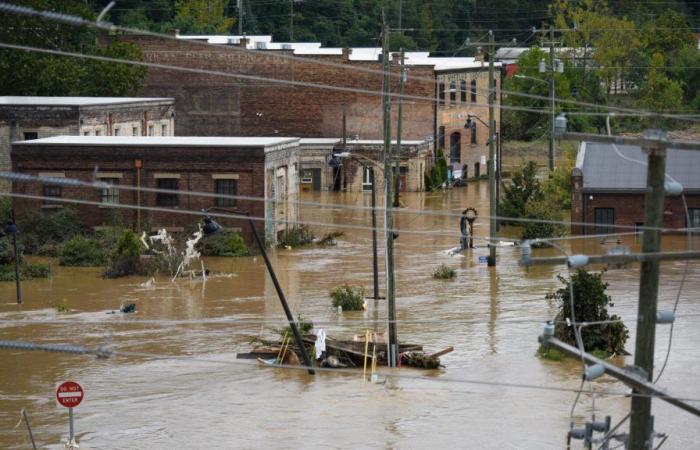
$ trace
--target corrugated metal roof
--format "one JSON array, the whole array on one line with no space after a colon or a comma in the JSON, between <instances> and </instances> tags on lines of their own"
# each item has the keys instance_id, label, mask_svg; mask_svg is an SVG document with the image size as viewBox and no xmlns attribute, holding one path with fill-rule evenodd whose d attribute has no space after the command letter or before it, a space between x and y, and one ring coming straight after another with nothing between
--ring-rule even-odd
<instances>
[{"instance_id":1,"label":"corrugated metal roof","mask_svg":"<svg viewBox=\"0 0 700 450\"><path fill-rule=\"evenodd\" d=\"M579 157L577 163L583 174L583 189L587 191L605 191L618 192L643 190L646 186L647 156L638 146L608 144L604 143L584 142L581 146ZM700 152L681 150L671 148L667 150L666 173L675 180L683 185L684 190L700 190Z\"/></svg>"}]
</instances>

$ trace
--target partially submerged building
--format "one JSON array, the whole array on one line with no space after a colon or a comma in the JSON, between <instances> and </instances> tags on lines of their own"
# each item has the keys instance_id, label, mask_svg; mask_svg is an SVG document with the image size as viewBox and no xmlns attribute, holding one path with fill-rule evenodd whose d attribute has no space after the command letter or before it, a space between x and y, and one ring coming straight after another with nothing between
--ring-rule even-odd
<instances>
[{"instance_id":1,"label":"partially submerged building","mask_svg":"<svg viewBox=\"0 0 700 450\"><path fill-rule=\"evenodd\" d=\"M572 173L572 198L571 221L575 223L586 223L592 225L572 225L572 234L593 234L629 231L644 225L644 204L647 170L646 163L647 157L640 147L591 142L581 142L575 167ZM688 207L689 222L687 219L682 199L678 197L665 197L663 227L671 228L700 227L700 153L669 148L667 151L666 172L668 178L675 180L682 185ZM631 229L616 229L615 225L631 227Z\"/></svg>"},{"instance_id":2,"label":"partially submerged building","mask_svg":"<svg viewBox=\"0 0 700 450\"><path fill-rule=\"evenodd\" d=\"M174 136L174 127L175 107L173 98L88 97L1 96L0 101L0 171L7 171L11 168L10 151L12 142L63 135L88 136ZM9 190L9 183L0 180L0 190Z\"/></svg>"},{"instance_id":3,"label":"partially submerged building","mask_svg":"<svg viewBox=\"0 0 700 450\"><path fill-rule=\"evenodd\" d=\"M13 192L42 198L14 198L14 205L18 215L37 210L50 211L71 206L78 210L86 226L96 228L113 224L116 216L126 225L151 232L161 228L174 232L190 232L202 218L200 211L211 209L218 213L247 213L267 221L256 220L255 224L261 233L265 230L270 241L275 242L279 233L297 222L296 208L287 205L298 189L298 162L295 155L299 147L299 138L251 137L228 138L222 137L182 137L60 136L51 138L14 142L12 149L13 171L41 177L78 179L86 182L97 180L128 187L132 189L102 188L31 182L13 182ZM248 243L252 243L252 233L246 220L216 218L223 226L241 231ZM200 196L199 192L221 196ZM83 203L71 203L73 199Z\"/></svg>"}]
</instances>

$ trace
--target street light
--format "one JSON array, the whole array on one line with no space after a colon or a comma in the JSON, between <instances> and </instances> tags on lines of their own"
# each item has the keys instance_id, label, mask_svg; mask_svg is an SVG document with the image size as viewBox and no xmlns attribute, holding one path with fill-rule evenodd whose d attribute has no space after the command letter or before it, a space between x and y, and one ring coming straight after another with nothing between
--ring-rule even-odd
<instances>
[{"instance_id":1,"label":"street light","mask_svg":"<svg viewBox=\"0 0 700 450\"><path fill-rule=\"evenodd\" d=\"M294 336L296 343L301 353L304 363L310 375L316 374L307 352L301 335L294 319L276 275L266 252L265 247L257 232L252 218L249 212L232 210L215 206L202 210L202 214L214 210L223 211L232 214L243 216L247 216L249 224L258 247L263 257L267 269L277 293ZM210 236L224 229L207 214L202 221L201 229L204 237Z\"/></svg>"},{"instance_id":2,"label":"street light","mask_svg":"<svg viewBox=\"0 0 700 450\"><path fill-rule=\"evenodd\" d=\"M14 254L15 270L16 292L17 304L22 304L21 282L20 275L20 257L17 240L18 228L15 221L14 209L12 209L10 218L5 225L3 229L4 234L8 236L12 236L13 240Z\"/></svg>"}]
</instances>

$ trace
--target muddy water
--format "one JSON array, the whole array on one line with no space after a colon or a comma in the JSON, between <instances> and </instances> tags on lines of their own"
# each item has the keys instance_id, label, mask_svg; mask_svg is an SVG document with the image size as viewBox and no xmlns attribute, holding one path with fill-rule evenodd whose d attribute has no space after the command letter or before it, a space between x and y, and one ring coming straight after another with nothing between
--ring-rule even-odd
<instances>
[{"instance_id":1,"label":"muddy water","mask_svg":"<svg viewBox=\"0 0 700 450\"><path fill-rule=\"evenodd\" d=\"M26 303L20 310L13 303L14 285L0 283L0 339L113 346L117 350L187 357L182 359L160 359L138 356L98 359L91 357L0 350L0 449L28 448L29 440L24 426L15 428L21 408L27 408L39 447L60 449L67 438L67 412L54 404L54 385L68 378L82 383L87 397L76 410L76 433L82 449L278 448L563 448L574 392L510 388L465 382L482 381L577 389L581 368L573 361L554 363L534 357L542 321L554 315L554 308L542 296L558 286L559 268L546 267L524 270L517 265L518 249L499 247L499 266L493 271L477 260L488 251L479 247L466 257L448 257L443 251L458 244L456 237L402 232L397 242L398 333L403 342L419 342L431 351L454 345L456 351L442 358L446 369L430 373L401 369L401 378L388 377L383 384L362 383L361 375L323 373L312 377L303 372L233 364L215 364L210 361L235 361L236 352L248 350L250 336L273 336L273 329L281 324L282 311L260 258L208 259L205 265L221 274L205 282L159 278L152 284L141 278L102 280L98 270L57 268L52 279L23 283ZM386 317L383 301L366 313L339 313L329 307L328 290L342 282L372 287L370 231L348 231L335 247L277 251L271 258L294 311L312 319L334 336L349 336L374 327L372 317ZM700 272L693 262L680 303L671 357L661 383L683 397L700 398L700 300ZM403 201L411 208L458 211L472 205L484 214L489 210L485 183L441 194L406 194ZM698 448L698 418L655 400L656 430L671 435L664 448ZM638 269L609 271L606 276L615 304L611 311L629 319L636 314ZM369 225L368 211L303 207L304 219L339 224ZM456 217L398 215L397 228L438 232L458 230ZM683 262L663 264L660 308L671 308L683 269ZM629 409L629 398L599 395L595 397L595 413L621 419ZM320 194L306 199L354 205L369 205L367 194ZM432 280L431 271L443 262L458 272L456 281ZM573 417L579 424L592 413L592 396L584 394ZM126 302L136 302L139 313L126 316L105 314ZM669 330L661 325L657 334L657 361L662 362ZM624 392L624 386L607 377L595 384L597 390ZM234 319L240 323L215 324L198 322L209 318ZM476 220L476 235L488 233L488 221ZM683 248L683 239L665 238L667 248ZM588 241L585 251L601 252L598 241ZM628 348L634 348L634 320L627 321L632 333ZM72 311L58 314L52 304L69 307ZM187 324L171 324L168 320L189 320ZM633 237L624 243L637 246ZM139 320L164 320L156 324Z\"/></svg>"}]
</instances>

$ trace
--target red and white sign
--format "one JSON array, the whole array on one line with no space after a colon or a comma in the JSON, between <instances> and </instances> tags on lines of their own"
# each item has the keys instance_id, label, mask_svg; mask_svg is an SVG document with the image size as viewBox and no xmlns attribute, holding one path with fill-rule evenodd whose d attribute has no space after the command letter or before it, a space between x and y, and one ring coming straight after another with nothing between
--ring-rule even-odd
<instances>
[{"instance_id":1,"label":"red and white sign","mask_svg":"<svg viewBox=\"0 0 700 450\"><path fill-rule=\"evenodd\" d=\"M58 386L56 392L56 396L58 403L65 407L77 407L81 402L84 395L82 387L78 383L71 381L67 381Z\"/></svg>"}]
</instances>

